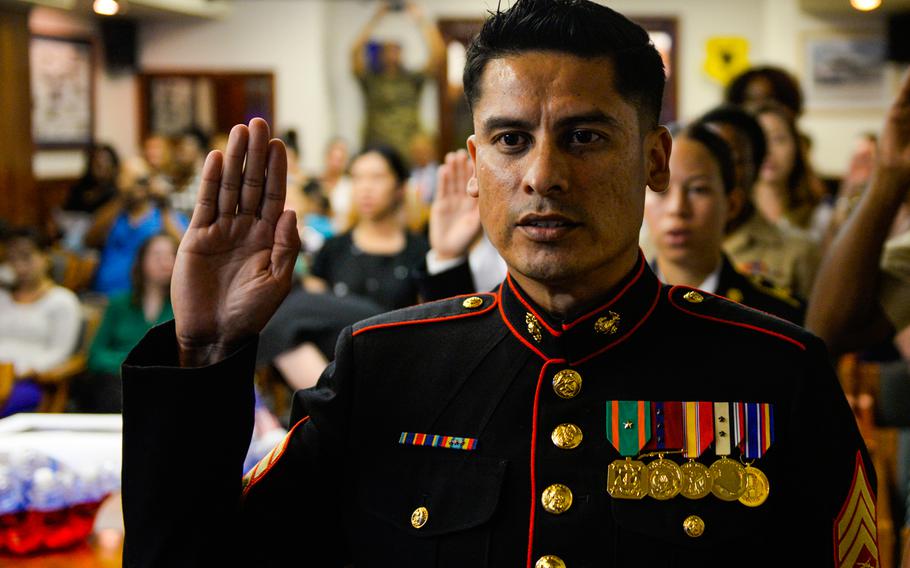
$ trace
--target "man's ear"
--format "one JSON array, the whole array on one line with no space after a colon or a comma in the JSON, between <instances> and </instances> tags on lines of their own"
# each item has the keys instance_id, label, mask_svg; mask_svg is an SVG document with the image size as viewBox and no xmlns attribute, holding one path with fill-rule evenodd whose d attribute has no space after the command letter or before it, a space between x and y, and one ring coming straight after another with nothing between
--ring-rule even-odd
<instances>
[{"instance_id":1,"label":"man's ear","mask_svg":"<svg viewBox=\"0 0 910 568\"><path fill-rule=\"evenodd\" d=\"M668 129L662 126L658 126L647 135L644 141L644 150L646 154L646 168L647 184L650 189L657 192L664 192L669 186L669 162L672 146L672 137Z\"/></svg>"},{"instance_id":2,"label":"man's ear","mask_svg":"<svg viewBox=\"0 0 910 568\"><path fill-rule=\"evenodd\" d=\"M468 195L474 198L479 198L479 189L477 181L477 167L476 154L477 150L475 137L472 133L468 138L466 142L467 149L471 160L474 167L473 170L474 173L468 182L466 191Z\"/></svg>"}]
</instances>

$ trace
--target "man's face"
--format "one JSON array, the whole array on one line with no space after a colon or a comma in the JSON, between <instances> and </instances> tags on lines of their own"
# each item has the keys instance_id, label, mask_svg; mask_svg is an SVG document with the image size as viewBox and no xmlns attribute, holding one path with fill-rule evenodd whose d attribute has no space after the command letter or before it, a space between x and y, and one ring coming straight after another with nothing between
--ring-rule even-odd
<instances>
[{"instance_id":1,"label":"man's face","mask_svg":"<svg viewBox=\"0 0 910 568\"><path fill-rule=\"evenodd\" d=\"M476 181L471 183L468 191L479 198L482 225L521 286L543 285L547 289L612 286L635 264L646 185L659 191L667 188L670 136L662 127L649 132L640 131L638 109L615 90L613 64L609 58L586 59L553 52L529 52L489 61L480 80L480 97L474 105L474 134L468 141L468 149L474 161Z\"/></svg>"}]
</instances>

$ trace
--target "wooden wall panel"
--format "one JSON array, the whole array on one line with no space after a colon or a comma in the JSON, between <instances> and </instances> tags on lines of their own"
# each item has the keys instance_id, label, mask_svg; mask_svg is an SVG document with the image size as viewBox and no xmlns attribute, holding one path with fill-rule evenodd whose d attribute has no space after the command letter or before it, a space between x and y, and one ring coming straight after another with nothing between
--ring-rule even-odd
<instances>
[{"instance_id":1,"label":"wooden wall panel","mask_svg":"<svg viewBox=\"0 0 910 568\"><path fill-rule=\"evenodd\" d=\"M39 208L32 169L31 103L30 98L28 9L15 6L0 5L0 219L11 224L32 224L39 221Z\"/></svg>"}]
</instances>

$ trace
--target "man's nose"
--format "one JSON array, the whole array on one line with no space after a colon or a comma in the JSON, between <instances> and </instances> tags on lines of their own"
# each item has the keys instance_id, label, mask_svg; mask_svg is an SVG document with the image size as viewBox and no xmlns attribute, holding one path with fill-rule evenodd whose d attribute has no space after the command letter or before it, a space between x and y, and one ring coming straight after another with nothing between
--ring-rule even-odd
<instances>
[{"instance_id":1,"label":"man's nose","mask_svg":"<svg viewBox=\"0 0 910 568\"><path fill-rule=\"evenodd\" d=\"M542 195L547 195L553 192L564 192L568 190L569 169L565 155L553 141L542 139L531 149L529 166L525 174L523 186L524 190L529 193L533 192Z\"/></svg>"}]
</instances>

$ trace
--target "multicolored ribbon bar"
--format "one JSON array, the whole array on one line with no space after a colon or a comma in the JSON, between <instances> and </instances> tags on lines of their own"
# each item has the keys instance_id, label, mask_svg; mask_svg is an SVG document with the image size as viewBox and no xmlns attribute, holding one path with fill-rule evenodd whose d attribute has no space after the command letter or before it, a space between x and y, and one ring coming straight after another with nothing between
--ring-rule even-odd
<instances>
[{"instance_id":1,"label":"multicolored ribbon bar","mask_svg":"<svg viewBox=\"0 0 910 568\"><path fill-rule=\"evenodd\" d=\"M704 452L714 439L713 408L713 402L699 402L687 401L682 403L683 413L684 441L684 458L696 459Z\"/></svg>"},{"instance_id":2,"label":"multicolored ribbon bar","mask_svg":"<svg viewBox=\"0 0 910 568\"><path fill-rule=\"evenodd\" d=\"M608 439L622 456L634 456L638 454L648 441L651 435L650 414L650 403L646 401L606 401L606 434Z\"/></svg>"},{"instance_id":3,"label":"multicolored ribbon bar","mask_svg":"<svg viewBox=\"0 0 910 568\"><path fill-rule=\"evenodd\" d=\"M470 451L475 450L477 446L477 439L473 438L406 432L402 432L399 439L399 444L404 445L434 447Z\"/></svg>"},{"instance_id":4,"label":"multicolored ribbon bar","mask_svg":"<svg viewBox=\"0 0 910 568\"><path fill-rule=\"evenodd\" d=\"M730 411L732 423L731 433L732 437L731 443L733 447L743 450L746 437L745 414L745 403L741 402L730 402L731 409Z\"/></svg>"},{"instance_id":5,"label":"multicolored ribbon bar","mask_svg":"<svg viewBox=\"0 0 910 568\"><path fill-rule=\"evenodd\" d=\"M773 442L773 406L768 403L744 403L745 411L745 433L746 433L744 454L747 459L760 459Z\"/></svg>"},{"instance_id":6,"label":"multicolored ribbon bar","mask_svg":"<svg viewBox=\"0 0 910 568\"><path fill-rule=\"evenodd\" d=\"M682 403L677 401L662 402L651 401L651 425L652 433L651 438L644 449L648 451L675 450L680 450L683 446L682 411Z\"/></svg>"}]
</instances>

